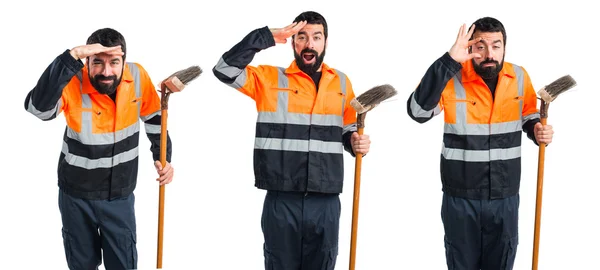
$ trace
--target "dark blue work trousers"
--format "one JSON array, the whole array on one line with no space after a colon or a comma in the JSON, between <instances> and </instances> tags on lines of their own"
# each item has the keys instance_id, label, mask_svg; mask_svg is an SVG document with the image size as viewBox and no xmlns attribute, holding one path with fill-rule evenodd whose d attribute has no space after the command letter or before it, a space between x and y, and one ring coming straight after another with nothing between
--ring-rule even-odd
<instances>
[{"instance_id":1,"label":"dark blue work trousers","mask_svg":"<svg viewBox=\"0 0 600 270\"><path fill-rule=\"evenodd\" d=\"M444 240L448 270L512 270L518 246L518 218L519 194L504 199L486 200L476 200L454 197L444 194L443 198L441 214L445 232Z\"/></svg>"},{"instance_id":2,"label":"dark blue work trousers","mask_svg":"<svg viewBox=\"0 0 600 270\"><path fill-rule=\"evenodd\" d=\"M134 203L135 199L133 194L120 199L106 200L92 200L80 199L59 191L59 205L62 221L62 233L67 264L70 270L97 270L104 256L104 268L109 270L137 269L136 230Z\"/></svg>"},{"instance_id":3,"label":"dark blue work trousers","mask_svg":"<svg viewBox=\"0 0 600 270\"><path fill-rule=\"evenodd\" d=\"M262 212L262 228L264 236L264 254L266 270L334 270L338 253L339 225L341 206L338 194L309 193L267 191Z\"/></svg>"}]
</instances>

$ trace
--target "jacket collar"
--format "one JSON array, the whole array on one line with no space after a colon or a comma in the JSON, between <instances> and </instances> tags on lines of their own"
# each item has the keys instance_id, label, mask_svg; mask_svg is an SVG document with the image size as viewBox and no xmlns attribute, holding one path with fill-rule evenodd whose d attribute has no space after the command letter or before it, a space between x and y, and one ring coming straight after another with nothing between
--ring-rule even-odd
<instances>
[{"instance_id":1,"label":"jacket collar","mask_svg":"<svg viewBox=\"0 0 600 270\"><path fill-rule=\"evenodd\" d=\"M482 80L480 76L475 72L472 60L469 60L462 63L463 68L462 75L462 82L469 82L478 80ZM501 70L498 77L499 78L506 76L511 78L515 78L516 76L511 64L505 61Z\"/></svg>"}]
</instances>

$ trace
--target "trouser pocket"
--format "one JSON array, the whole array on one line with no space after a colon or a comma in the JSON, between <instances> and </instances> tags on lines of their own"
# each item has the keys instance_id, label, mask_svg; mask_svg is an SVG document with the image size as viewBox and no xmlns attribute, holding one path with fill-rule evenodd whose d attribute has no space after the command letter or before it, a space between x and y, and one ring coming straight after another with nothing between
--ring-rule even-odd
<instances>
[{"instance_id":1,"label":"trouser pocket","mask_svg":"<svg viewBox=\"0 0 600 270\"><path fill-rule=\"evenodd\" d=\"M447 263L448 270L454 270L455 268L455 264L454 259L455 261L454 255L455 251L451 241L449 241L447 237L444 237L444 242L446 259Z\"/></svg>"}]
</instances>

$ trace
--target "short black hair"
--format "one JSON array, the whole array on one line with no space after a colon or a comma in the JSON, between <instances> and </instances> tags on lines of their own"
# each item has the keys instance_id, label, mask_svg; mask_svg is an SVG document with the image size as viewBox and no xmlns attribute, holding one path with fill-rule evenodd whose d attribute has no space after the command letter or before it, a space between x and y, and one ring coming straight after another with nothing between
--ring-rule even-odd
<instances>
[{"instance_id":1,"label":"short black hair","mask_svg":"<svg viewBox=\"0 0 600 270\"><path fill-rule=\"evenodd\" d=\"M325 39L327 39L328 35L328 30L327 23L324 17L320 14L316 12L312 11L305 11L307 12L303 12L296 17L293 22L307 21L307 24L319 24L323 25Z\"/></svg>"},{"instance_id":2,"label":"short black hair","mask_svg":"<svg viewBox=\"0 0 600 270\"><path fill-rule=\"evenodd\" d=\"M122 34L115 30L111 28L103 28L97 30L91 34L87 40L86 44L92 44L99 43L106 47L111 47L120 45L123 53L122 59L125 60L126 54L126 44L125 39Z\"/></svg>"},{"instance_id":3,"label":"short black hair","mask_svg":"<svg viewBox=\"0 0 600 270\"><path fill-rule=\"evenodd\" d=\"M475 27L473 34L477 31L484 32L501 32L503 36L503 41L504 47L506 44L506 40L507 38L505 29L502 23L498 20L494 18L490 17L484 17L475 21L473 24ZM474 37L472 36L469 38L471 39Z\"/></svg>"}]
</instances>

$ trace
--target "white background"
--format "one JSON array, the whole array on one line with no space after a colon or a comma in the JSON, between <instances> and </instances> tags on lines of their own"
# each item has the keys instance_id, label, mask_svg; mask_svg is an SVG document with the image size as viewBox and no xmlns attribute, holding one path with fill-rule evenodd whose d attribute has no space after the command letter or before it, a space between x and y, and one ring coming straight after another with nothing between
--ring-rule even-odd
<instances>
[{"instance_id":1,"label":"white background","mask_svg":"<svg viewBox=\"0 0 600 270\"><path fill-rule=\"evenodd\" d=\"M220 56L252 30L264 26L285 27L302 11L315 10L324 15L329 24L330 37L325 62L349 75L357 95L379 84L389 83L399 91L398 96L368 114L365 131L372 139L371 153L363 160L359 231L356 269L445 269L439 166L443 120L441 115L423 125L412 121L406 113L406 101L430 64L452 47L461 23L469 25L482 16L493 16L502 21L507 31L506 61L523 66L529 73L536 90L568 73L579 83L576 88L562 95L551 105L548 122L555 128L554 142L547 149L539 269L600 269L597 258L600 253L598 211L598 159L595 153L598 130L595 118L598 95L598 11L582 1L545 1L534 4L529 1L472 2L462 1L414 1L407 3L370 0L352 4L346 1L212 1L204 3L172 0L158 3L143 1L3 1L1 7L2 84L4 119L1 132L3 173L0 269L66 269L57 196L56 168L65 124L63 115L50 122L43 122L23 110L24 99L49 63L66 49L84 44L88 36L98 28L113 27L125 35L128 51L127 60L142 63L156 83L173 72L194 65L199 65L205 72L184 90L170 97L168 126L173 142L173 165L176 170L174 182L166 187L163 269L263 269L262 235L260 219L265 192L254 187L252 158L256 110L252 100L216 80L211 71ZM140 135L140 165L136 199L139 269L155 269L156 258L158 187L147 140L143 130ZM532 255L538 148L523 135L523 161L518 252L514 269L530 269ZM347 269L351 226L354 159L345 153L346 167L337 269ZM288 66L294 58L289 42L258 53L252 63Z\"/></svg>"}]
</instances>

